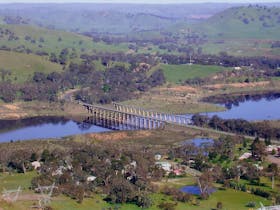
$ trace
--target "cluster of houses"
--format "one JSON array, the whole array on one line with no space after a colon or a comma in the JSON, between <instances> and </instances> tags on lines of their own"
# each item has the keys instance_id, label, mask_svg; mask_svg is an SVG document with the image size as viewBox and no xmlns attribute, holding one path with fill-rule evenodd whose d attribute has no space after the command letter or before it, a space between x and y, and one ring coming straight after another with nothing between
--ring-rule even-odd
<instances>
[{"instance_id":1,"label":"cluster of houses","mask_svg":"<svg viewBox=\"0 0 280 210\"><path fill-rule=\"evenodd\" d=\"M155 161L155 165L159 167L164 170L166 175L173 174L177 176L183 175L184 174L188 174L196 176L199 176L198 171L194 170L189 167L175 162L169 161L168 161L159 154L156 154L154 157ZM133 179L136 174L133 174L134 169L136 169L137 165L136 161L132 161L130 164L126 165L124 169L120 172L129 180ZM72 169L72 165L67 163L67 162L63 165L59 166L56 170L52 171L52 176L58 176L62 175L65 171L70 170ZM31 163L31 164L35 170L40 170L42 166L42 163L38 161L35 161ZM97 177L93 176L88 176L86 180L89 182L93 182Z\"/></svg>"},{"instance_id":2,"label":"cluster of houses","mask_svg":"<svg viewBox=\"0 0 280 210\"><path fill-rule=\"evenodd\" d=\"M270 154L280 158L280 145L268 145L266 148L267 155L268 154ZM250 158L252 155L252 153L251 152L247 152L243 154L239 157L239 160L242 160Z\"/></svg>"},{"instance_id":3,"label":"cluster of houses","mask_svg":"<svg viewBox=\"0 0 280 210\"><path fill-rule=\"evenodd\" d=\"M156 162L155 163L156 165L164 170L167 175L171 174L171 173L177 176L178 176L182 175L187 174L195 176L200 176L201 174L202 173L198 171L187 166L179 164L179 163L163 160L162 156L160 154L156 154L155 157Z\"/></svg>"},{"instance_id":4,"label":"cluster of houses","mask_svg":"<svg viewBox=\"0 0 280 210\"><path fill-rule=\"evenodd\" d=\"M270 154L277 156L275 157L280 157L280 145L268 145L266 148L266 152Z\"/></svg>"}]
</instances>

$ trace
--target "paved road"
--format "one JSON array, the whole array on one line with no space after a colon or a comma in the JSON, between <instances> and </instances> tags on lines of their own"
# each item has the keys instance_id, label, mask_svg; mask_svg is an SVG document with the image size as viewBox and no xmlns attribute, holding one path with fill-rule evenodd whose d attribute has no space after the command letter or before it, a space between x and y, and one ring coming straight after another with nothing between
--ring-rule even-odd
<instances>
[{"instance_id":1,"label":"paved road","mask_svg":"<svg viewBox=\"0 0 280 210\"><path fill-rule=\"evenodd\" d=\"M280 156L279 158L275 157L272 155L268 155L267 158L268 161L272 163L274 163L278 165L279 168L280 166Z\"/></svg>"}]
</instances>

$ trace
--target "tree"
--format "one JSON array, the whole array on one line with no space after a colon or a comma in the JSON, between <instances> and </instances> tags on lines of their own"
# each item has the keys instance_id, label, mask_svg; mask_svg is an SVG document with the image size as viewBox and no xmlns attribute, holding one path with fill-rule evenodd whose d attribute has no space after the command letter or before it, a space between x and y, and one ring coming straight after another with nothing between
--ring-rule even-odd
<instances>
[{"instance_id":1,"label":"tree","mask_svg":"<svg viewBox=\"0 0 280 210\"><path fill-rule=\"evenodd\" d=\"M41 161L45 162L50 160L51 159L51 155L49 151L50 150L44 149L41 155Z\"/></svg>"},{"instance_id":2,"label":"tree","mask_svg":"<svg viewBox=\"0 0 280 210\"><path fill-rule=\"evenodd\" d=\"M136 204L140 207L144 208L148 208L152 206L153 203L147 192L140 192L137 196L136 200Z\"/></svg>"},{"instance_id":3,"label":"tree","mask_svg":"<svg viewBox=\"0 0 280 210\"><path fill-rule=\"evenodd\" d=\"M108 198L114 203L124 203L133 201L133 200L135 197L135 193L136 191L133 185L127 180L122 177L114 177L116 178L112 179L110 192L109 193Z\"/></svg>"},{"instance_id":4,"label":"tree","mask_svg":"<svg viewBox=\"0 0 280 210\"><path fill-rule=\"evenodd\" d=\"M259 160L263 161L265 156L266 156L265 145L264 143L260 141L258 137L256 137L251 146L252 156L253 157L258 160Z\"/></svg>"},{"instance_id":5,"label":"tree","mask_svg":"<svg viewBox=\"0 0 280 210\"><path fill-rule=\"evenodd\" d=\"M216 208L219 210L223 208L223 206L222 202L217 202Z\"/></svg>"},{"instance_id":6,"label":"tree","mask_svg":"<svg viewBox=\"0 0 280 210\"><path fill-rule=\"evenodd\" d=\"M213 185L214 180L215 182L213 175L212 177L212 172L209 170L208 170L203 173L202 174L197 180L201 195L201 198L206 199L208 198L211 192L211 189Z\"/></svg>"},{"instance_id":7,"label":"tree","mask_svg":"<svg viewBox=\"0 0 280 210\"><path fill-rule=\"evenodd\" d=\"M20 172L26 173L26 172L31 155L31 151L24 149L20 150L18 150L14 152L12 156L10 158L9 162L9 166L13 167L14 168Z\"/></svg>"},{"instance_id":8,"label":"tree","mask_svg":"<svg viewBox=\"0 0 280 210\"><path fill-rule=\"evenodd\" d=\"M274 183L275 185L274 181L275 177L276 175L276 178L279 173L279 169L277 165L278 164L272 163L268 166L268 167L267 171L271 174L272 184L272 189L274 189Z\"/></svg>"},{"instance_id":9,"label":"tree","mask_svg":"<svg viewBox=\"0 0 280 210\"><path fill-rule=\"evenodd\" d=\"M260 178L260 172L256 166L251 163L248 163L247 162L243 163L240 167L240 173L241 177L248 180L252 183L256 183L259 184Z\"/></svg>"},{"instance_id":10,"label":"tree","mask_svg":"<svg viewBox=\"0 0 280 210\"><path fill-rule=\"evenodd\" d=\"M162 69L159 69L154 72L152 74L148 80L148 82L151 86L152 87L153 87L164 84L165 82L165 77Z\"/></svg>"},{"instance_id":11,"label":"tree","mask_svg":"<svg viewBox=\"0 0 280 210\"><path fill-rule=\"evenodd\" d=\"M57 63L58 61L57 57L55 53L51 53L49 59L51 62Z\"/></svg>"},{"instance_id":12,"label":"tree","mask_svg":"<svg viewBox=\"0 0 280 210\"><path fill-rule=\"evenodd\" d=\"M7 75L11 75L11 71L10 70L2 69L0 71L1 72L1 76L2 82L4 82L6 78Z\"/></svg>"}]
</instances>

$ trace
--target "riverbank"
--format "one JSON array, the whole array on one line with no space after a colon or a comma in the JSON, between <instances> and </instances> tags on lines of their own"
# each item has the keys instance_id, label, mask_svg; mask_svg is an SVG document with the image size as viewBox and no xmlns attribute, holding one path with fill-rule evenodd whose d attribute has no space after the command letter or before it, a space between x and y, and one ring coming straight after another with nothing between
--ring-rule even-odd
<instances>
[{"instance_id":1,"label":"riverbank","mask_svg":"<svg viewBox=\"0 0 280 210\"><path fill-rule=\"evenodd\" d=\"M87 112L84 108L77 104L65 102L66 103L58 102L54 102L50 103L46 102L33 101L31 102L26 102L4 103L0 103L0 120L14 120L33 117L42 116L87 116Z\"/></svg>"},{"instance_id":2,"label":"riverbank","mask_svg":"<svg viewBox=\"0 0 280 210\"><path fill-rule=\"evenodd\" d=\"M145 109L158 111L165 112L173 114L184 114L188 113L190 114L206 112L215 112L222 111L226 110L226 107L218 106L209 101L203 101L204 98L222 95L228 96L255 93L263 94L271 92L276 93L280 93L280 81L274 81L270 80L272 81L268 81L245 83L217 84L213 85L197 86L187 86L173 85L169 84L165 86L155 88L148 92L142 95L140 98L123 102L123 104L141 107Z\"/></svg>"},{"instance_id":3,"label":"riverbank","mask_svg":"<svg viewBox=\"0 0 280 210\"><path fill-rule=\"evenodd\" d=\"M209 102L203 102L202 99L211 96L244 94L257 93L264 94L270 92L276 92L280 93L280 81L264 81L262 82L243 83L221 84L216 84L213 87L208 85L195 87L189 86L172 85L170 84L160 87L155 88L143 94L140 98L123 102L123 104L137 106L145 109L174 114L184 114L188 113L190 114L206 112L217 112L226 110L226 107L218 106ZM79 105L63 100L63 102L51 102L53 103L35 101L29 102L18 102L7 104L0 101L0 119L18 119L39 116L87 116L87 111ZM71 98L72 91L68 93L61 98Z\"/></svg>"}]
</instances>

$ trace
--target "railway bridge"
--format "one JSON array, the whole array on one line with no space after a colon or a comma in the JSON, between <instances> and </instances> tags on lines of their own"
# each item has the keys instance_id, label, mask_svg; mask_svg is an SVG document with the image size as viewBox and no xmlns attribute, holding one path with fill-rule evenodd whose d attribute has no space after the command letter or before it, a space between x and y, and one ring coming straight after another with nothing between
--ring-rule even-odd
<instances>
[{"instance_id":1,"label":"railway bridge","mask_svg":"<svg viewBox=\"0 0 280 210\"><path fill-rule=\"evenodd\" d=\"M159 129L164 128L165 124L163 120L151 118L151 117L139 115L140 114L126 113L126 112L102 106L84 103L78 102L89 111L87 112L92 115L92 122L95 124L105 127L118 130L124 130L147 129Z\"/></svg>"},{"instance_id":2,"label":"railway bridge","mask_svg":"<svg viewBox=\"0 0 280 210\"><path fill-rule=\"evenodd\" d=\"M79 105L80 104L88 110L88 113L92 115L92 119L91 120L94 124L113 129L120 130L124 130L147 129L157 129L164 128L165 124L168 123L180 125L186 125L186 126L190 124L190 119L183 116L166 114L167 113L162 113L154 111L147 110L137 107L124 105L116 103L113 103L113 108L97 105L85 103L79 101Z\"/></svg>"}]
</instances>

